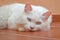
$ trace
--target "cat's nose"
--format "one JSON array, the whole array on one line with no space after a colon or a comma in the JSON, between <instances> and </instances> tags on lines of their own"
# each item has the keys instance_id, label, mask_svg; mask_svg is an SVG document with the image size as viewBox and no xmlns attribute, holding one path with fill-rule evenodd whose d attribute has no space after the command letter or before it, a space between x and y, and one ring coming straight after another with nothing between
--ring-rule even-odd
<instances>
[{"instance_id":1,"label":"cat's nose","mask_svg":"<svg viewBox=\"0 0 60 40\"><path fill-rule=\"evenodd\" d=\"M34 29L34 27L30 27L30 29Z\"/></svg>"}]
</instances>

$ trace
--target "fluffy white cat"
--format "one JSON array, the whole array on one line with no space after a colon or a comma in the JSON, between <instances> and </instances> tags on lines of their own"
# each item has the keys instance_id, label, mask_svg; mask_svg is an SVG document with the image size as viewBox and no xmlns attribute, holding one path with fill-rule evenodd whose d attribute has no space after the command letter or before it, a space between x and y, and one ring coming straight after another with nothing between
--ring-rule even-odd
<instances>
[{"instance_id":1,"label":"fluffy white cat","mask_svg":"<svg viewBox=\"0 0 60 40\"><path fill-rule=\"evenodd\" d=\"M1 17L0 19L2 20L4 21L0 21L1 25L5 25L4 26L0 26L0 29L6 28L6 24L9 26L7 28L12 30L25 31L36 31L41 30L45 31L50 30L50 25L52 20L52 16L50 11L47 9L41 6L36 6L29 4L30 3L24 4L15 3L13 4L7 5L0 7L0 11ZM3 15L3 16L2 17L2 15ZM2 18L3 19L1 19L1 18Z\"/></svg>"}]
</instances>

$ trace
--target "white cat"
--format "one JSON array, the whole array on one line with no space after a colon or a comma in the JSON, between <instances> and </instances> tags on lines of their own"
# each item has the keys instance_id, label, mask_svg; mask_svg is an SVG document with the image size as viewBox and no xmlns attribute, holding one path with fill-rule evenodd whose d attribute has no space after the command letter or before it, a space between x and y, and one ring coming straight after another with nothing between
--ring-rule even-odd
<instances>
[{"instance_id":1,"label":"white cat","mask_svg":"<svg viewBox=\"0 0 60 40\"><path fill-rule=\"evenodd\" d=\"M8 29L11 29L21 31L36 31L41 30L45 31L50 30L50 25L52 20L52 16L50 11L47 9L41 6L35 6L28 3L26 4L22 4L17 3L13 4L7 5L3 8L8 10L4 11L9 15L6 15L7 17L5 24L8 22ZM3 26L2 29L4 28ZM0 12L1 14L1 10ZM3 10L2 11L3 13Z\"/></svg>"}]
</instances>

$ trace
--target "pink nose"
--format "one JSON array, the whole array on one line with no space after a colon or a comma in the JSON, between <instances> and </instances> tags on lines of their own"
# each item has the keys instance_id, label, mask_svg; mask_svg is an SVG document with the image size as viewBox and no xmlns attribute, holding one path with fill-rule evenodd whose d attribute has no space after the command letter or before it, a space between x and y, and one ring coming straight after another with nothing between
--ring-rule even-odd
<instances>
[{"instance_id":1,"label":"pink nose","mask_svg":"<svg viewBox=\"0 0 60 40\"><path fill-rule=\"evenodd\" d=\"M31 27L29 28L33 29L35 28Z\"/></svg>"}]
</instances>

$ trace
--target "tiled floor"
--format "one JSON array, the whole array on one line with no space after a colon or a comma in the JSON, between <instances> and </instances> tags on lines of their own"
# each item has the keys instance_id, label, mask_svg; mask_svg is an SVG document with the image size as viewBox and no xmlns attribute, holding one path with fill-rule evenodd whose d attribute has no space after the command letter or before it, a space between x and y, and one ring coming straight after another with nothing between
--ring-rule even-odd
<instances>
[{"instance_id":1,"label":"tiled floor","mask_svg":"<svg viewBox=\"0 0 60 40\"><path fill-rule=\"evenodd\" d=\"M51 28L51 30L46 32L38 31L40 32L21 32L9 30L0 30L0 40L60 40L60 22L54 22L56 23L52 23Z\"/></svg>"}]
</instances>

